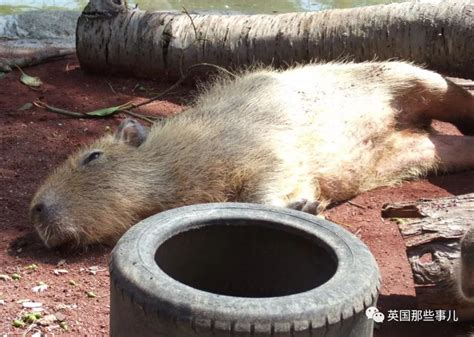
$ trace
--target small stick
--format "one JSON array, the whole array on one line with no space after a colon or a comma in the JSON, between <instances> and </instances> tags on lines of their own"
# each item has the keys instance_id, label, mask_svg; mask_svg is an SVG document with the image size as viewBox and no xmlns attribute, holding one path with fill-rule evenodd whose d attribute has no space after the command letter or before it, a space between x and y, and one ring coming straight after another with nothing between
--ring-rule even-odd
<instances>
[{"instance_id":1,"label":"small stick","mask_svg":"<svg viewBox=\"0 0 474 337\"><path fill-rule=\"evenodd\" d=\"M136 108L150 103L161 98L182 84L189 75L191 70L198 67L203 66L212 67L217 69L229 75L234 78L238 77L237 76L231 72L224 68L213 64L205 63L199 63L193 65L188 68L186 74L185 74L177 81L170 87L161 93L146 100L140 103L136 104L131 104L130 109L134 109Z\"/></svg>"},{"instance_id":2,"label":"small stick","mask_svg":"<svg viewBox=\"0 0 474 337\"><path fill-rule=\"evenodd\" d=\"M156 122L148 117L152 117L150 116L144 116L137 113L133 112L129 110L123 110L122 112L131 116L134 117L141 119L151 124L153 124ZM157 120L160 118L156 118Z\"/></svg>"},{"instance_id":3,"label":"small stick","mask_svg":"<svg viewBox=\"0 0 474 337\"><path fill-rule=\"evenodd\" d=\"M349 200L347 203L351 205L362 209L366 209L366 207L362 205L361 205Z\"/></svg>"},{"instance_id":4,"label":"small stick","mask_svg":"<svg viewBox=\"0 0 474 337\"><path fill-rule=\"evenodd\" d=\"M36 327L36 323L31 323L33 324L30 324L22 335L22 337L26 337L31 330L35 327Z\"/></svg>"},{"instance_id":5,"label":"small stick","mask_svg":"<svg viewBox=\"0 0 474 337\"><path fill-rule=\"evenodd\" d=\"M182 7L184 12L188 17L190 20L195 34L195 38L197 39L201 38L198 35L197 29L194 23L193 19L185 7L184 6Z\"/></svg>"},{"instance_id":6,"label":"small stick","mask_svg":"<svg viewBox=\"0 0 474 337\"><path fill-rule=\"evenodd\" d=\"M91 115L79 112L71 111L54 107L47 104L38 100L31 103L37 107L42 108L55 113L71 117L82 118L105 118L109 116L103 116ZM152 124L154 123L153 118L159 119L159 117L152 116L148 116L133 112L130 111L125 108L121 109L117 109L114 113L123 112L135 117L142 119ZM128 107L130 105L123 105Z\"/></svg>"},{"instance_id":7,"label":"small stick","mask_svg":"<svg viewBox=\"0 0 474 337\"><path fill-rule=\"evenodd\" d=\"M107 82L108 85L112 92L116 95L117 95L117 93L114 89L110 82Z\"/></svg>"},{"instance_id":8,"label":"small stick","mask_svg":"<svg viewBox=\"0 0 474 337\"><path fill-rule=\"evenodd\" d=\"M42 108L58 114L61 114L66 116L84 118L96 118L99 116L93 116L78 112L71 111L53 107L45 103L38 100L35 101L31 103L34 103L32 104L40 108Z\"/></svg>"}]
</instances>

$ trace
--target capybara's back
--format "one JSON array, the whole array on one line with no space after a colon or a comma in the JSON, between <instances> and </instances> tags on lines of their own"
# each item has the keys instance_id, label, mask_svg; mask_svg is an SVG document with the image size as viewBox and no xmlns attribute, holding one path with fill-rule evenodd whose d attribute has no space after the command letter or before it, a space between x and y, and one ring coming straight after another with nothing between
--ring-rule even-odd
<instances>
[{"instance_id":1,"label":"capybara's back","mask_svg":"<svg viewBox=\"0 0 474 337\"><path fill-rule=\"evenodd\" d=\"M435 73L401 62L315 64L282 71L264 69L217 81L206 88L190 109L153 126L149 131L133 120L125 120L114 136L106 136L73 155L40 186L31 204L31 217L37 231L48 246L55 246L68 241L84 244L116 240L126 229L144 217L166 209L197 203L233 201L263 203L294 208L313 213L331 202L347 199L363 191L418 176L433 169L454 170L474 167L473 159L465 158L473 137L463 137L463 142L456 142L457 158L450 158L448 154L453 143L430 133L429 125L432 118L450 121L467 134L474 130L474 100L470 94ZM446 107L454 113L446 114Z\"/></svg>"}]
</instances>

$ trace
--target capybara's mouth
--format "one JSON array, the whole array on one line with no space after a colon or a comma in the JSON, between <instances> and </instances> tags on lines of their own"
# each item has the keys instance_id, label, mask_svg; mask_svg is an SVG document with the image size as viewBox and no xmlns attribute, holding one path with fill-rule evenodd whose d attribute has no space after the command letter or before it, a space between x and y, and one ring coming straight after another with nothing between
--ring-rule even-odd
<instances>
[{"instance_id":1,"label":"capybara's mouth","mask_svg":"<svg viewBox=\"0 0 474 337\"><path fill-rule=\"evenodd\" d=\"M70 230L64 230L64 228L70 228L70 226L66 226L62 224L52 224L48 225L35 225L36 231L44 244L48 249L56 248L64 246L72 247L72 248L80 246L81 242L80 237L76 231Z\"/></svg>"}]
</instances>

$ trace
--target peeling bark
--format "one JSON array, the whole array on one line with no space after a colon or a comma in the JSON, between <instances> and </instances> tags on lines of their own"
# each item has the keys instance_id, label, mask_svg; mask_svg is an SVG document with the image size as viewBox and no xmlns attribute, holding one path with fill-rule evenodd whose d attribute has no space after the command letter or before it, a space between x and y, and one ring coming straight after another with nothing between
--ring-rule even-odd
<instances>
[{"instance_id":1,"label":"peeling bark","mask_svg":"<svg viewBox=\"0 0 474 337\"><path fill-rule=\"evenodd\" d=\"M382 216L386 218L394 218L398 222L400 231L405 242L408 258L411 266L416 287L417 300L420 308L441 309L455 309L458 315L463 319L474 319L474 305L464 300L459 296L456 285L458 281L458 269L460 254L460 240L473 225L474 217L474 194L464 195L433 200L423 200L412 203L402 203L383 206Z\"/></svg>"},{"instance_id":2,"label":"peeling bark","mask_svg":"<svg viewBox=\"0 0 474 337\"><path fill-rule=\"evenodd\" d=\"M346 59L358 61L395 58L409 60L426 65L435 70L457 76L474 78L474 0L459 0L411 2L358 8L272 15L203 15L173 12L129 10L122 0L92 0L78 20L77 33L77 50L82 69L98 72L120 72L148 78L179 77L181 71L194 64L206 62L226 67L238 67L254 63L271 64L278 67L297 62L308 62L315 59L328 61Z\"/></svg>"}]
</instances>

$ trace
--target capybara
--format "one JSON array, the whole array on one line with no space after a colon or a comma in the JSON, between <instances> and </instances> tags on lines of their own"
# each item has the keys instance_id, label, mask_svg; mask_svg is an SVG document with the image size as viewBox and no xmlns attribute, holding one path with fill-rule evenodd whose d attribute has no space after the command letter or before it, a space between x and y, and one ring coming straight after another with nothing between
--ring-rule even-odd
<instances>
[{"instance_id":1,"label":"capybara","mask_svg":"<svg viewBox=\"0 0 474 337\"><path fill-rule=\"evenodd\" d=\"M466 300L474 304L474 226L467 231L461 241L461 252L460 263L458 269L458 274L456 279L458 292L462 299ZM470 336L474 337L474 333Z\"/></svg>"},{"instance_id":2,"label":"capybara","mask_svg":"<svg viewBox=\"0 0 474 337\"><path fill-rule=\"evenodd\" d=\"M470 93L438 74L404 62L369 62L312 64L283 71L263 69L246 72L235 77L216 80L204 89L191 108L155 125L149 130L133 120L125 120L114 135L107 135L75 153L49 176L33 198L30 211L32 223L47 247L69 243L80 245L114 242L131 226L147 216L168 209L190 204L227 201L250 202L290 207L309 212L320 210L330 203L348 199L364 191L439 171L450 172L474 168L474 98ZM432 118L453 123L465 136L439 135L430 128Z\"/></svg>"}]
</instances>

